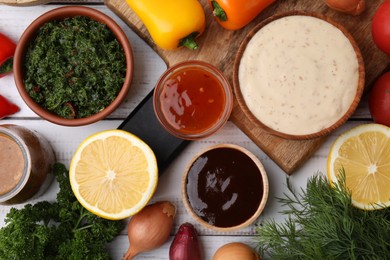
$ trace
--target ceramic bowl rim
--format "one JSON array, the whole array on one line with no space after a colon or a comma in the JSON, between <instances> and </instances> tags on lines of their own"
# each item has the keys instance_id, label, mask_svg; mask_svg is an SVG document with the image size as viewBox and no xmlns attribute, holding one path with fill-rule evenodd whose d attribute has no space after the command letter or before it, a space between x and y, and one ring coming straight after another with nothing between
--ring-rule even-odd
<instances>
[{"instance_id":1,"label":"ceramic bowl rim","mask_svg":"<svg viewBox=\"0 0 390 260\"><path fill-rule=\"evenodd\" d=\"M269 192L269 182L267 174L265 169L263 165L259 159L249 150L241 146L235 144L225 143L210 146L204 149L203 149L194 156L187 165L184 173L182 179L181 188L182 200L187 211L195 221L204 227L211 230L221 232L229 232L238 230L246 227L252 224L260 216L264 209L268 200ZM190 204L188 200L187 191L186 187L189 170L197 158L201 155L210 150L218 149L220 148L225 148L234 149L245 154L255 163L259 170L261 175L263 186L263 194L259 205L257 209L253 215L245 221L235 226L227 227L220 227L212 225L201 218L195 213Z\"/></svg>"},{"instance_id":2,"label":"ceramic bowl rim","mask_svg":"<svg viewBox=\"0 0 390 260\"><path fill-rule=\"evenodd\" d=\"M211 64L203 61L197 60L189 60L180 62L167 69L161 76L157 82L154 89L153 98L153 105L156 117L165 130L171 134L179 138L189 140L196 140L200 139L205 138L213 134L219 130L225 125L229 118L231 114L233 107L233 91L231 85L229 81L226 77L218 68ZM164 86L164 82L169 76L178 71L183 70L187 68L195 68L193 67L199 68L206 71L215 76L222 86L224 90L225 96L225 107L221 116L219 120L210 128L202 132L198 133L189 134L181 133L172 128L165 118L160 108L159 96Z\"/></svg>"},{"instance_id":3,"label":"ceramic bowl rim","mask_svg":"<svg viewBox=\"0 0 390 260\"><path fill-rule=\"evenodd\" d=\"M346 122L351 115L353 114L357 107L363 94L365 85L365 68L363 58L360 50L355 40L345 27L326 16L318 13L303 11L289 11L271 16L262 21L253 28L245 37L241 43L235 57L233 69L233 88L237 101L243 112L250 120L254 125L273 135L289 140L307 140L325 136L329 134ZM300 135L295 135L282 132L273 129L267 126L258 119L250 110L247 105L241 92L239 80L238 76L239 72L240 61L248 43L259 30L268 24L278 19L289 16L308 16L320 19L331 24L341 31L348 39L352 46L357 57L358 69L358 75L357 90L354 99L345 114L338 119L335 123L317 132Z\"/></svg>"},{"instance_id":4,"label":"ceramic bowl rim","mask_svg":"<svg viewBox=\"0 0 390 260\"><path fill-rule=\"evenodd\" d=\"M93 123L105 118L117 108L125 98L130 88L133 75L133 69L134 65L132 48L128 39L125 33L115 21L107 15L93 8L81 6L66 6L53 9L41 15L30 24L23 33L17 45L14 57L13 69L14 73L14 78L16 86L20 95L29 108L39 116L48 121L59 125L68 126L80 126ZM24 84L24 76L23 65L26 51L31 39L35 37L37 29L47 22L74 16L86 16L98 21L106 24L110 30L114 33L119 42L122 46L126 57L126 72L125 81L118 94L111 104L101 111L95 114L85 118L69 119L63 118L48 111L35 102L29 95L25 89Z\"/></svg>"}]
</instances>

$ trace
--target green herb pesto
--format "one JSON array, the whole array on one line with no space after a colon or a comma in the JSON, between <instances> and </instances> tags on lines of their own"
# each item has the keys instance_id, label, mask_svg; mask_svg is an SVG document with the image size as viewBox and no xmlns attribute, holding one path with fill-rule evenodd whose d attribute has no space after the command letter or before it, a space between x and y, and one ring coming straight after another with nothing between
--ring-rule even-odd
<instances>
[{"instance_id":1,"label":"green herb pesto","mask_svg":"<svg viewBox=\"0 0 390 260\"><path fill-rule=\"evenodd\" d=\"M110 29L104 24L87 17L78 16L46 23L38 30L36 38L32 41L27 50L25 62L25 87L32 99L46 109L63 118L83 118L97 113L109 105L117 96L125 80L126 68L126 61L123 49Z\"/></svg>"}]
</instances>

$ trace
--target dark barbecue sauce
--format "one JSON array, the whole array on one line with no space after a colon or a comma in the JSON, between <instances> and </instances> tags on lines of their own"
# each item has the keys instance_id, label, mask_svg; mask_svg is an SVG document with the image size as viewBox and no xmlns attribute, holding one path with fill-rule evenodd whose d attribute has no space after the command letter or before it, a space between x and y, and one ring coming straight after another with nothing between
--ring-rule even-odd
<instances>
[{"instance_id":1,"label":"dark barbecue sauce","mask_svg":"<svg viewBox=\"0 0 390 260\"><path fill-rule=\"evenodd\" d=\"M203 153L199 158L194 161L188 173L186 188L189 202L195 213L205 221L212 225L219 227L230 227L239 225L246 221L255 213L259 206L263 195L263 182L261 176L260 171L252 159L242 152L232 148L216 148Z\"/></svg>"}]
</instances>

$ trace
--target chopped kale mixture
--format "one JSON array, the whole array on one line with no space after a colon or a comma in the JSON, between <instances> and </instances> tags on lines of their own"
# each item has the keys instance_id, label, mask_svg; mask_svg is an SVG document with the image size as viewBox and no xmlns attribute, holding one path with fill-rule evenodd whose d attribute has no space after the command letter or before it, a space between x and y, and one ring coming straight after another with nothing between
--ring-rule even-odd
<instances>
[{"instance_id":1,"label":"chopped kale mixture","mask_svg":"<svg viewBox=\"0 0 390 260\"><path fill-rule=\"evenodd\" d=\"M126 61L123 49L113 33L105 24L83 16L77 16L61 20L48 22L38 30L37 35L28 48L25 61L25 88L33 100L49 111L63 118L83 118L93 115L107 107L117 96L125 80L126 70Z\"/></svg>"}]
</instances>

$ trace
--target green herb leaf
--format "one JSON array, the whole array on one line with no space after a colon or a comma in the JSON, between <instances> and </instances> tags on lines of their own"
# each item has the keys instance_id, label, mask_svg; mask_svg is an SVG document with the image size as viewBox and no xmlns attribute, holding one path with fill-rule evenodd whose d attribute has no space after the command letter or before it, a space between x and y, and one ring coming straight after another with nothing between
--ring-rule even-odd
<instances>
[{"instance_id":1,"label":"green herb leaf","mask_svg":"<svg viewBox=\"0 0 390 260\"><path fill-rule=\"evenodd\" d=\"M277 223L272 219L257 228L257 238L260 253L273 259L382 259L386 256L390 256L390 208L371 211L364 211L353 206L351 202L351 194L347 190L345 184L345 175L342 171L339 177L338 184L331 185L325 176L318 174L309 179L306 190L301 189L300 194L295 191L287 179L288 194L284 194L284 198L278 198L279 202L288 208L282 212L288 218L282 223Z\"/></svg>"},{"instance_id":2,"label":"green herb leaf","mask_svg":"<svg viewBox=\"0 0 390 260\"><path fill-rule=\"evenodd\" d=\"M32 259L36 260L45 259L110 259L109 255L106 249L106 244L114 239L124 227L124 222L120 221L112 221L101 218L84 209L74 196L70 186L68 172L65 165L56 163L54 167L53 171L59 184L60 190L57 194L57 202L42 201L33 205L27 204L24 208L20 209L11 208L5 219L6 225L0 229L0 259Z\"/></svg>"},{"instance_id":3,"label":"green herb leaf","mask_svg":"<svg viewBox=\"0 0 390 260\"><path fill-rule=\"evenodd\" d=\"M99 112L109 105L117 96L124 83L126 74L126 58L122 47L108 27L104 24L86 17L76 17L45 23L38 31L35 40L31 42L27 50L25 68L25 87L32 99L46 109L64 118L84 118ZM68 105L72 103L72 108Z\"/></svg>"},{"instance_id":4,"label":"green herb leaf","mask_svg":"<svg viewBox=\"0 0 390 260\"><path fill-rule=\"evenodd\" d=\"M11 72L13 68L13 59L12 57L8 59L0 66L0 75L3 74L5 74Z\"/></svg>"}]
</instances>

